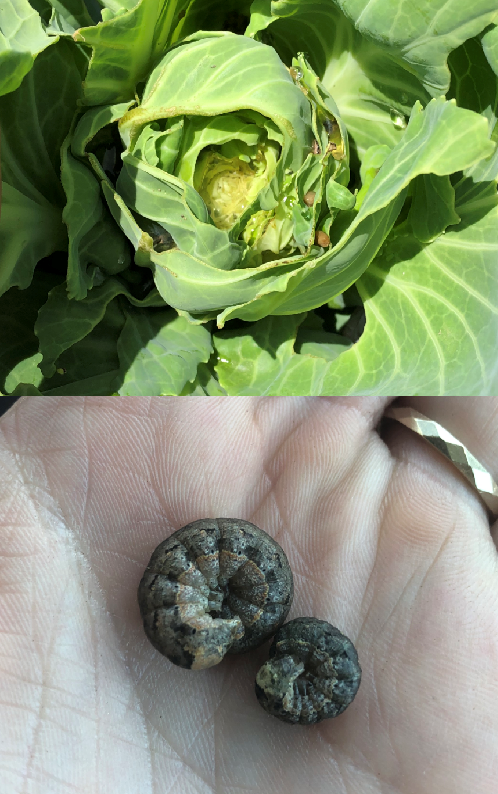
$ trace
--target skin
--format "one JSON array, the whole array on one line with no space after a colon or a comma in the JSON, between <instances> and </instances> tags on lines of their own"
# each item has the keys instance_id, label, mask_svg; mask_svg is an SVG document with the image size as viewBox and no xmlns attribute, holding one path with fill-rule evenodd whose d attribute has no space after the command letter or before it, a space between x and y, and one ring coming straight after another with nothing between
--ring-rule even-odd
<instances>
[{"instance_id":1,"label":"skin","mask_svg":"<svg viewBox=\"0 0 498 794\"><path fill-rule=\"evenodd\" d=\"M381 424L381 437L375 429L388 401L378 398L84 398L27 397L0 420L0 733L2 790L11 794L93 792L184 794L301 793L336 794L495 794L498 771L498 578L496 534L477 495L455 468L424 441L394 421ZM154 547L175 529L203 516L242 517L267 530L284 547L294 572L295 598L289 618L307 614L332 622L355 642L364 674L355 702L339 717L311 727L289 726L265 714L253 692L255 673L266 657L267 645L247 655L231 657L209 670L194 673L174 666L151 647L142 630L136 596L138 582ZM408 401L446 425L498 479L498 400L493 398L421 398Z\"/></svg>"}]
</instances>

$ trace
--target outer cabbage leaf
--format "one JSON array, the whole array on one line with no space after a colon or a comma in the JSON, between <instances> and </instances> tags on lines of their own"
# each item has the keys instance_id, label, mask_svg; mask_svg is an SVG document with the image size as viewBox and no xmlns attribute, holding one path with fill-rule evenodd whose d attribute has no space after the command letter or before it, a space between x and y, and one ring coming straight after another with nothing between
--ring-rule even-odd
<instances>
[{"instance_id":1,"label":"outer cabbage leaf","mask_svg":"<svg viewBox=\"0 0 498 794\"><path fill-rule=\"evenodd\" d=\"M135 300L124 283L114 278L109 278L101 285L93 288L84 300L75 300L68 297L64 284L59 285L50 291L47 302L40 308L35 326L35 333L39 340L39 350L43 357L40 368L46 377L50 377L55 373L57 361L64 352L91 333L103 318L109 303L119 295L125 295L131 303ZM135 303L144 307L164 305L162 300L154 290L146 299Z\"/></svg>"},{"instance_id":2,"label":"outer cabbage leaf","mask_svg":"<svg viewBox=\"0 0 498 794\"><path fill-rule=\"evenodd\" d=\"M448 226L460 223L460 218L455 210L455 194L449 176L440 176L433 174L421 174L414 182L412 190L412 199L408 217L413 231L418 240L425 243L431 242L444 232Z\"/></svg>"},{"instance_id":3,"label":"outer cabbage leaf","mask_svg":"<svg viewBox=\"0 0 498 794\"><path fill-rule=\"evenodd\" d=\"M0 98L0 119L2 130L1 162L2 178L4 184L2 213L0 219L0 289L4 291L15 284L23 288L28 287L37 261L55 251L67 248L67 234L60 214L65 200L60 181L60 147L70 127L78 99L81 95L81 74L85 64L84 58L70 42L61 40L38 56L32 69L15 92Z\"/></svg>"},{"instance_id":4,"label":"outer cabbage leaf","mask_svg":"<svg viewBox=\"0 0 498 794\"><path fill-rule=\"evenodd\" d=\"M67 197L62 217L67 227L69 240L67 284L69 297L79 299L84 298L93 285L102 282L105 273L114 274L127 268L130 263L130 250L126 239L115 223L101 195L101 181L108 181L104 171L99 167L99 178L73 155L86 156L85 148L88 141L110 122L121 117L131 103L124 103L113 106L94 109L85 114L83 123L79 124L75 134L69 134L62 147L61 180Z\"/></svg>"},{"instance_id":5,"label":"outer cabbage leaf","mask_svg":"<svg viewBox=\"0 0 498 794\"><path fill-rule=\"evenodd\" d=\"M0 96L16 90L20 85L25 76L31 69L37 55L43 50L57 40L47 35L42 24L40 17L27 0L3 0L0 6Z\"/></svg>"},{"instance_id":6,"label":"outer cabbage leaf","mask_svg":"<svg viewBox=\"0 0 498 794\"><path fill-rule=\"evenodd\" d=\"M395 237L357 283L357 287L364 301L367 319L365 333L351 352L347 352L330 372L330 378L324 381L324 389L333 388L335 393L428 394L498 394L498 275L496 270L498 213L496 187L492 184L484 187L466 205L457 203L456 208L462 220L461 225L447 231L428 246L421 246L408 232Z\"/></svg>"},{"instance_id":7,"label":"outer cabbage leaf","mask_svg":"<svg viewBox=\"0 0 498 794\"><path fill-rule=\"evenodd\" d=\"M53 374L38 381L39 393L49 396L90 395L105 395L113 394L120 378L119 359L117 353L117 346L125 321L125 316L118 297L110 300L104 308L99 322L82 337L63 350L57 359ZM75 327L70 324L71 319L67 313L58 332L62 335L66 332L70 335ZM86 302L71 301L73 305Z\"/></svg>"},{"instance_id":8,"label":"outer cabbage leaf","mask_svg":"<svg viewBox=\"0 0 498 794\"><path fill-rule=\"evenodd\" d=\"M107 3L110 13L103 13L103 22L96 26L84 27L75 32L74 39L93 47L93 55L84 84L84 102L89 105L109 104L129 100L134 97L137 84L147 76L155 62L173 40L174 31L187 7L190 0L139 0L138 4L130 0L121 0L115 4Z\"/></svg>"},{"instance_id":9,"label":"outer cabbage leaf","mask_svg":"<svg viewBox=\"0 0 498 794\"><path fill-rule=\"evenodd\" d=\"M46 29L47 33L57 36L62 35L70 36L80 27L94 24L94 21L84 0L44 0L42 3L32 0L32 4L36 6L43 20L47 25Z\"/></svg>"},{"instance_id":10,"label":"outer cabbage leaf","mask_svg":"<svg viewBox=\"0 0 498 794\"><path fill-rule=\"evenodd\" d=\"M449 60L452 77L449 96L455 97L458 104L483 115L488 121L490 139L498 145L498 26L494 26L483 35L468 41L451 53ZM496 179L498 175L498 146L488 158L477 163L467 172L472 175L475 183Z\"/></svg>"},{"instance_id":11,"label":"outer cabbage leaf","mask_svg":"<svg viewBox=\"0 0 498 794\"><path fill-rule=\"evenodd\" d=\"M38 393L51 396L76 394L161 395L166 394L177 395L184 389L189 390L190 380L196 380L199 362L208 361L211 349L211 335L206 328L192 325L172 311L153 307L154 300L142 301L138 310L129 304L129 297L114 296L106 305L105 296L101 295L102 316L95 322L95 312L90 319L96 324L88 333L61 353L57 359L55 372L47 379L37 378ZM76 331L77 316L71 317L68 311L62 327L71 335ZM19 368L15 374L19 381L23 373ZM42 354L36 354L38 362ZM88 303L87 299L78 303Z\"/></svg>"},{"instance_id":12,"label":"outer cabbage leaf","mask_svg":"<svg viewBox=\"0 0 498 794\"><path fill-rule=\"evenodd\" d=\"M180 396L227 396L226 390L222 388L214 374L213 367L208 363L202 363L198 365L196 378L191 382L186 384Z\"/></svg>"},{"instance_id":13,"label":"outer cabbage leaf","mask_svg":"<svg viewBox=\"0 0 498 794\"><path fill-rule=\"evenodd\" d=\"M196 378L198 365L202 362L207 362L212 351L211 333L205 327L192 325L184 318L169 310L152 310L144 311L130 307L125 310L127 319L119 339L117 348L124 380L118 390L119 395L178 395L185 385Z\"/></svg>"},{"instance_id":14,"label":"outer cabbage leaf","mask_svg":"<svg viewBox=\"0 0 498 794\"><path fill-rule=\"evenodd\" d=\"M2 186L2 204L0 222L0 296L14 286L24 289L29 286L33 277L33 273L39 260L57 250L63 250L67 245L67 237L65 228L61 220L61 212L41 197L37 202L5 182Z\"/></svg>"},{"instance_id":15,"label":"outer cabbage leaf","mask_svg":"<svg viewBox=\"0 0 498 794\"><path fill-rule=\"evenodd\" d=\"M299 327L306 317L305 313L286 317L268 317L255 324L251 331L222 332L214 335L214 343L218 358L216 371L220 384L229 395L287 395L306 394L311 396L323 394L323 384L329 365L325 358L295 353L294 348Z\"/></svg>"},{"instance_id":16,"label":"outer cabbage leaf","mask_svg":"<svg viewBox=\"0 0 498 794\"><path fill-rule=\"evenodd\" d=\"M59 279L55 276L40 272L36 272L31 284L24 290L13 288L0 297L0 390L7 393L13 391L20 382L30 382L38 386L43 375L37 366L41 358L38 352L38 341L34 332L34 326L39 308L46 302L48 293L57 283Z\"/></svg>"},{"instance_id":17,"label":"outer cabbage leaf","mask_svg":"<svg viewBox=\"0 0 498 794\"><path fill-rule=\"evenodd\" d=\"M390 48L398 58L408 65L409 69L420 77L431 95L436 96L447 91L451 77L446 62L449 53L470 37L475 36L498 17L498 11L495 0L475 0L471 3L464 3L459 0L418 0L415 8L412 0L397 0L394 14L392 4L386 0L335 0L347 17L354 23L355 27L362 35Z\"/></svg>"},{"instance_id":18,"label":"outer cabbage leaf","mask_svg":"<svg viewBox=\"0 0 498 794\"><path fill-rule=\"evenodd\" d=\"M51 290L45 303L39 310L34 329L40 343L36 363L39 377L33 383L45 394L74 394L81 393L104 394L113 392L124 395L153 394L179 394L188 383L196 378L198 364L208 361L212 349L210 332L205 327L192 324L169 309L164 309L164 303L155 289L143 300L136 299L124 283L117 279L109 278L103 285L93 288L84 300L69 300L63 284ZM22 372L17 372L17 381L21 379ZM92 391L78 392L81 387Z\"/></svg>"},{"instance_id":19,"label":"outer cabbage leaf","mask_svg":"<svg viewBox=\"0 0 498 794\"><path fill-rule=\"evenodd\" d=\"M226 30L238 34L243 34L246 30L249 19L251 0L226 0L222 3L217 0L191 0L186 13L175 32L173 41L178 41L200 31Z\"/></svg>"}]
</instances>

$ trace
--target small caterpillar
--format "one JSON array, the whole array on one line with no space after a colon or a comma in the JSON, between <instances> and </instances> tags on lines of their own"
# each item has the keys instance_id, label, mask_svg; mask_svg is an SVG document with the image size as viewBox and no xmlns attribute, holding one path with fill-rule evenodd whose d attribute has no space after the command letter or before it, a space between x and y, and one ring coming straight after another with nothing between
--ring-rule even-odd
<instances>
[{"instance_id":1,"label":"small caterpillar","mask_svg":"<svg viewBox=\"0 0 498 794\"><path fill-rule=\"evenodd\" d=\"M269 651L270 658L259 670L256 677L256 695L261 705L267 712L288 723L312 724L341 714L353 700L360 685L361 671L356 650L351 641L336 628L325 621L307 617L301 617L290 621L278 630Z\"/></svg>"}]
</instances>

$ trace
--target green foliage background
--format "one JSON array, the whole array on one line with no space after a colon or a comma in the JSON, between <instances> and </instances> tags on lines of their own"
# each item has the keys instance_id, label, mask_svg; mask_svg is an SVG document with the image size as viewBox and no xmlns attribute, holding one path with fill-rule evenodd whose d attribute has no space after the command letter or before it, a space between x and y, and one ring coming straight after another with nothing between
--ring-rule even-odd
<instances>
[{"instance_id":1,"label":"green foliage background","mask_svg":"<svg viewBox=\"0 0 498 794\"><path fill-rule=\"evenodd\" d=\"M394 5L388 0L259 0L247 3L200 0L102 0L102 10L95 0L5 0L0 7L0 107L2 190L0 226L0 390L13 394L232 395L255 394L498 394L498 12L495 0L401 0ZM200 30L237 33L245 59L257 42L269 45L287 67L301 51L332 99L351 146L349 190L357 191L354 209L338 177L326 197L335 206L330 248L294 261L256 269L237 265L232 241L220 243L214 226L193 233L196 250L204 243L205 257L152 252L130 207L141 189L157 206L158 177L127 155L132 189L118 191L87 160L86 145L102 126L123 117L166 52ZM213 93L197 98L210 115L244 107L244 80L233 97L221 79ZM340 329L351 313L364 307L365 331L353 341ZM179 215L192 199L177 190L176 177L161 177L176 194ZM274 113L281 98L270 95L264 100ZM221 39L211 38L200 44L219 49ZM87 110L87 129L76 125Z\"/></svg>"}]
</instances>

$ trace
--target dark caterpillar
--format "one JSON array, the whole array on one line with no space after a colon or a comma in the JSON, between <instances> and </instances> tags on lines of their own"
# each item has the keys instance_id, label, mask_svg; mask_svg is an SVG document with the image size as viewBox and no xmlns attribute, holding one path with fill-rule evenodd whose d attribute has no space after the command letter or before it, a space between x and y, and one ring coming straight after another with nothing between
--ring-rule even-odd
<instances>
[{"instance_id":1,"label":"dark caterpillar","mask_svg":"<svg viewBox=\"0 0 498 794\"><path fill-rule=\"evenodd\" d=\"M267 712L288 723L311 724L341 714L353 700L360 685L361 671L356 650L351 641L336 628L327 622L313 618L300 617L284 625L277 631L269 651L270 658L259 670L256 677L256 695L261 705Z\"/></svg>"},{"instance_id":2,"label":"dark caterpillar","mask_svg":"<svg viewBox=\"0 0 498 794\"><path fill-rule=\"evenodd\" d=\"M282 625L289 611L293 596L293 577L285 554L279 544L263 531L249 522L237 519L219 518L198 520L178 530L156 548L144 573L138 589L138 600L146 634L155 648L180 667L199 670L218 664L227 653L242 653L260 645Z\"/></svg>"}]
</instances>

